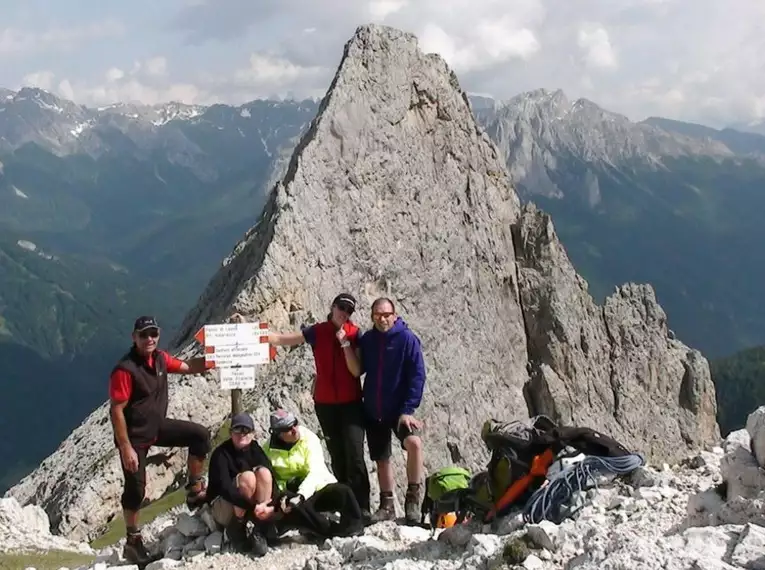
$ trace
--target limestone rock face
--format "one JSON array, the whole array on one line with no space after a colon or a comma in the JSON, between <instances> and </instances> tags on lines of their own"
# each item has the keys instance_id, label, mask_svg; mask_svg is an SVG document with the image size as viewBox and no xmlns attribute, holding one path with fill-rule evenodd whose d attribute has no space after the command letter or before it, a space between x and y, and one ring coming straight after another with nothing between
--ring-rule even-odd
<instances>
[{"instance_id":1,"label":"limestone rock face","mask_svg":"<svg viewBox=\"0 0 765 570\"><path fill-rule=\"evenodd\" d=\"M695 447L718 439L720 435L716 419L715 392L706 360L699 352L670 337L665 313L657 303L653 290L650 286L629 284L618 288L601 307L596 305L587 291L587 284L575 271L557 237L550 217L529 203L515 227L514 241L518 263L521 304L525 317L530 365L530 381L527 392L532 413L544 413L567 424L586 425L602 430L654 459L675 461L687 454L687 446Z\"/></svg>"},{"instance_id":2,"label":"limestone rock face","mask_svg":"<svg viewBox=\"0 0 765 570\"><path fill-rule=\"evenodd\" d=\"M94 554L93 550L85 543L76 542L51 534L49 520L44 510L36 505L29 505L22 507L15 498L0 498L0 552L54 550L90 554Z\"/></svg>"},{"instance_id":3,"label":"limestone rock face","mask_svg":"<svg viewBox=\"0 0 765 570\"><path fill-rule=\"evenodd\" d=\"M590 426L610 433L654 461L673 460L717 439L716 405L706 360L670 336L664 315L649 286L626 285L598 308L568 260L554 232L552 220L532 207L522 210L497 148L477 126L457 79L440 57L421 52L414 36L383 26L362 26L346 45L340 66L312 124L298 144L282 181L276 185L259 220L225 261L185 320L174 346L183 357L201 352L191 337L204 324L225 321L234 311L269 323L273 330L286 331L325 319L333 296L344 290L356 294L360 307L354 319L366 329L371 301L381 295L394 298L399 313L422 341L428 377L418 417L424 420L426 471L457 462L473 470L484 469L488 457L480 438L480 425L486 418L521 419L542 411L557 420ZM109 470L110 491L80 497L71 489L72 469L50 468L60 462L78 470L109 451L104 435L99 455L68 440L53 459L10 493L43 504L61 533L94 527L119 510L115 465L100 466L94 479L101 483ZM274 406L288 407L319 434L311 399L314 366L310 348L303 346L279 351L275 362L258 369L255 389L244 392L245 405L262 427ZM202 380L198 390L182 410L212 426L226 417L228 395ZM401 452L393 446L399 501L406 481ZM103 410L82 429L111 433ZM36 486L65 488L66 492L36 491ZM150 483L153 494L168 483ZM176 461L169 470L177 472L182 462ZM377 475L370 471L374 490Z\"/></svg>"}]
</instances>

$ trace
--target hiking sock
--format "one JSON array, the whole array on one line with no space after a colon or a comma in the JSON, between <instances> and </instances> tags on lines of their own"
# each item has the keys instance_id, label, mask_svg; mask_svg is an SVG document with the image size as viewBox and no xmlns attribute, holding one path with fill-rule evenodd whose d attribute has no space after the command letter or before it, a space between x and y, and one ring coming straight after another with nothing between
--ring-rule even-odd
<instances>
[{"instance_id":1,"label":"hiking sock","mask_svg":"<svg viewBox=\"0 0 765 570\"><path fill-rule=\"evenodd\" d=\"M419 493L421 484L409 482L405 497L405 502L404 507L406 520L410 523L417 522L421 519L421 507Z\"/></svg>"}]
</instances>

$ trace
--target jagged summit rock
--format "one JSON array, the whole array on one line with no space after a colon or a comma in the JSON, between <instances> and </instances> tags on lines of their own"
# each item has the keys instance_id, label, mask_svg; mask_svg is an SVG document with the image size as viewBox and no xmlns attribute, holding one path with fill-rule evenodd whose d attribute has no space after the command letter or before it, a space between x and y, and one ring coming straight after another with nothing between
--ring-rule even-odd
<instances>
[{"instance_id":1,"label":"jagged summit rock","mask_svg":"<svg viewBox=\"0 0 765 570\"><path fill-rule=\"evenodd\" d=\"M423 341L428 377L423 403L417 415L425 421L426 470L454 463L482 470L488 457L480 438L480 425L486 418L525 418L538 411L615 434L653 461L674 461L696 447L717 441L716 403L705 359L669 336L664 315L648 286L626 285L600 309L565 256L549 217L530 206L522 210L497 148L478 127L457 78L440 56L422 53L414 36L386 26L361 26L346 45L340 66L311 126L297 146L284 179L275 186L260 219L227 259L187 316L174 346L185 357L201 350L190 339L202 324L224 321L234 311L266 321L279 332L324 319L333 296L342 289L355 292L361 304L355 320L367 328L370 302L380 294L392 297L405 320ZM119 510L114 457L107 448L94 457L94 446L83 450L69 440L47 464L10 493L44 506L63 534L93 529ZM292 408L309 427L318 431L310 396L314 367L309 349L280 349L276 362L258 370L256 389L244 392L244 403L262 425L275 405ZM198 399L184 400L183 410L210 425L225 418L224 396L215 394L215 375L200 383ZM111 491L80 498L66 482L73 474L95 466L112 477L93 476L88 485L109 482ZM102 408L78 431L80 442L89 432L110 430ZM400 455L393 454L399 485L406 481ZM148 490L154 496L162 490L149 476ZM69 466L50 474L58 459ZM179 393L175 380L171 402ZM168 469L179 469L180 457Z\"/></svg>"},{"instance_id":2,"label":"jagged summit rock","mask_svg":"<svg viewBox=\"0 0 765 570\"><path fill-rule=\"evenodd\" d=\"M524 312L528 346L530 378L527 391L531 414L545 414L572 425L598 424L599 428L652 458L674 460L686 452L686 446L697 447L716 440L720 435L716 419L715 393L707 362L699 352L670 337L666 314L658 304L653 289L646 285L627 284L617 289L598 307L588 292L586 281L577 274L555 232L551 217L528 203L515 229L514 240L519 276L520 301ZM672 410L666 415L658 410Z\"/></svg>"}]
</instances>

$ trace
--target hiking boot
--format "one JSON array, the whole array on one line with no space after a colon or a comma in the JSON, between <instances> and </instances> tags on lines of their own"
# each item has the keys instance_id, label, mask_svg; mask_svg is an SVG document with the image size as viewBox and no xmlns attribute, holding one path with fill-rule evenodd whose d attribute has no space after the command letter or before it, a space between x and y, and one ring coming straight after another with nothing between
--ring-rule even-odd
<instances>
[{"instance_id":1,"label":"hiking boot","mask_svg":"<svg viewBox=\"0 0 765 570\"><path fill-rule=\"evenodd\" d=\"M192 511L202 506L206 501L206 486L204 480L200 478L198 480L189 482L185 487L186 491L186 504L190 511Z\"/></svg>"},{"instance_id":2,"label":"hiking boot","mask_svg":"<svg viewBox=\"0 0 765 570\"><path fill-rule=\"evenodd\" d=\"M272 522L267 522L262 524L262 532L266 539L268 546L273 547L279 546L281 543L280 533L276 523Z\"/></svg>"},{"instance_id":3,"label":"hiking boot","mask_svg":"<svg viewBox=\"0 0 765 570\"><path fill-rule=\"evenodd\" d=\"M373 524L384 521L391 520L395 520L396 517L395 512L395 506L392 493L381 495L381 501L379 510L371 516L371 523Z\"/></svg>"},{"instance_id":4,"label":"hiking boot","mask_svg":"<svg viewBox=\"0 0 765 570\"><path fill-rule=\"evenodd\" d=\"M268 551L269 545L266 537L264 534L262 529L257 526L255 526L252 531L249 539L250 545L250 552L258 557L264 556Z\"/></svg>"},{"instance_id":5,"label":"hiking boot","mask_svg":"<svg viewBox=\"0 0 765 570\"><path fill-rule=\"evenodd\" d=\"M140 533L128 533L123 552L123 558L128 562L137 565L141 568L154 561L154 559L145 548Z\"/></svg>"},{"instance_id":6,"label":"hiking boot","mask_svg":"<svg viewBox=\"0 0 765 570\"><path fill-rule=\"evenodd\" d=\"M411 525L418 525L421 520L421 504L420 491L421 485L418 483L409 483L405 498L405 502L404 507L406 524Z\"/></svg>"},{"instance_id":7,"label":"hiking boot","mask_svg":"<svg viewBox=\"0 0 765 570\"><path fill-rule=\"evenodd\" d=\"M226 527L225 532L232 549L236 552L242 553L247 552L250 548L250 544L248 540L246 522L242 519L238 519L235 515Z\"/></svg>"},{"instance_id":8,"label":"hiking boot","mask_svg":"<svg viewBox=\"0 0 765 570\"><path fill-rule=\"evenodd\" d=\"M365 524L360 520L352 523L343 525L341 524L336 525L333 531L333 535L340 537L351 537L360 536L365 534Z\"/></svg>"}]
</instances>

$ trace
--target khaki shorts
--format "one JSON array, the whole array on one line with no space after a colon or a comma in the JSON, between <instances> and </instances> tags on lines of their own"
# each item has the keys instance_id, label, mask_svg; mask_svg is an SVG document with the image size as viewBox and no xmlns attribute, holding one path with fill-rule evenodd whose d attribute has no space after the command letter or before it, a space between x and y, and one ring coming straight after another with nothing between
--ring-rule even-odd
<instances>
[{"instance_id":1,"label":"khaki shorts","mask_svg":"<svg viewBox=\"0 0 765 570\"><path fill-rule=\"evenodd\" d=\"M234 506L230 503L221 497L217 497L212 501L211 506L212 516L216 522L225 528L234 516Z\"/></svg>"}]
</instances>

